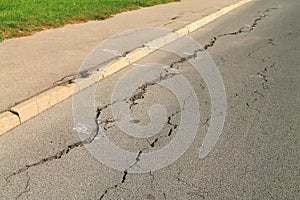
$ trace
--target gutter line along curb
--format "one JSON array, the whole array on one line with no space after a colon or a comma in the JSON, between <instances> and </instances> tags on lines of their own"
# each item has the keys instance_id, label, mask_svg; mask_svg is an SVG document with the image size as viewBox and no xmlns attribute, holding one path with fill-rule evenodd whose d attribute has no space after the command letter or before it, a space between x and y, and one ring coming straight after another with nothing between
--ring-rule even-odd
<instances>
[{"instance_id":1,"label":"gutter line along curb","mask_svg":"<svg viewBox=\"0 0 300 200\"><path fill-rule=\"evenodd\" d=\"M147 43L142 47L134 50L122 57L117 58L104 68L104 70L91 72L88 78L82 78L76 79L74 83L56 86L45 91L27 100L12 107L7 111L0 113L0 136L5 133L50 108L67 99L76 93L89 87L102 79L115 73L166 45L196 30L217 19L231 11L253 0L243 0L235 4L223 8L216 12L209 15L186 26L181 28L174 32L153 40ZM177 34L181 34L181 37Z\"/></svg>"}]
</instances>

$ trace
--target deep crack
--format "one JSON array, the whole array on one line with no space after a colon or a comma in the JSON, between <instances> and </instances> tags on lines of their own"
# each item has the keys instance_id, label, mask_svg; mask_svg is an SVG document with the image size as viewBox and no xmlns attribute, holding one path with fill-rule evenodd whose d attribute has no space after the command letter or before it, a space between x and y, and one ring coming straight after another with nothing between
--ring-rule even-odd
<instances>
[{"instance_id":1,"label":"deep crack","mask_svg":"<svg viewBox=\"0 0 300 200\"><path fill-rule=\"evenodd\" d=\"M135 160L136 160L135 162L126 169L123 171L123 175L120 182L111 187L107 188L104 192L100 197L99 199L102 200L105 196L110 190L118 188L122 184L125 182L128 174L128 170L132 168L134 166L140 161L140 157L143 151L142 149L141 151L139 151Z\"/></svg>"},{"instance_id":2,"label":"deep crack","mask_svg":"<svg viewBox=\"0 0 300 200\"><path fill-rule=\"evenodd\" d=\"M266 75L262 72L258 72L257 75L263 79L262 86L264 90L268 89L268 85L267 87L268 80L267 75Z\"/></svg>"},{"instance_id":3,"label":"deep crack","mask_svg":"<svg viewBox=\"0 0 300 200\"><path fill-rule=\"evenodd\" d=\"M174 68L179 69L179 67L176 67L176 65L196 58L198 53L205 50L204 48L199 48L201 49L196 49L192 54L185 57L181 57L179 60L175 61L170 64L170 68ZM211 43L209 44L213 45L212 43L216 42L215 41L211 41Z\"/></svg>"},{"instance_id":4,"label":"deep crack","mask_svg":"<svg viewBox=\"0 0 300 200\"><path fill-rule=\"evenodd\" d=\"M133 106L137 104L137 100L143 99L146 93L147 88L150 86L157 84L158 83L152 82L148 82L144 84L137 89L129 99L130 102L131 100L131 103L129 107L131 110Z\"/></svg>"},{"instance_id":5,"label":"deep crack","mask_svg":"<svg viewBox=\"0 0 300 200\"><path fill-rule=\"evenodd\" d=\"M136 89L128 100L127 102L131 102L130 106L129 107L131 110L133 107L133 106L138 104L137 101L138 100L144 99L145 95L147 91L148 87L159 84L161 82L165 80L166 80L170 79L179 74L180 73L171 73L167 70L169 69L164 69L166 70L162 73L161 73L159 77L150 82L147 82L145 83L141 86Z\"/></svg>"},{"instance_id":6,"label":"deep crack","mask_svg":"<svg viewBox=\"0 0 300 200\"><path fill-rule=\"evenodd\" d=\"M104 123L106 127L107 124L115 122L113 120L109 121L99 122L98 119L100 117L101 111L118 102L118 101L108 104L101 108L98 107L95 120L96 125L96 129L91 136L86 139L82 141L79 141L69 145L62 150L51 156L44 158L39 161L35 163L26 165L11 174L5 178L7 182L14 176L26 171L30 168L36 166L55 160L59 159L63 156L67 154L72 150L76 148L82 147L83 145L92 143L99 133L100 129L100 125ZM248 25L249 29L245 29L248 27L243 27L238 30L234 32L226 33L214 36L208 44L204 45L202 49L198 49L192 54L170 64L171 68L175 67L175 65L189 60L190 59L196 58L198 53L214 46L218 39L219 38L227 36L237 35L239 34L253 31L260 21L267 17L266 13L275 8L269 8L264 11L262 15L255 19L253 23L249 27ZM160 77L152 82L146 83L137 89L136 91L129 99L132 103L130 106L130 108L138 103L135 102L139 99L143 99L148 87L157 84L162 81L173 77L179 73L166 73L165 75L161 75ZM168 124L173 127L169 130L168 136L170 136L175 129L176 129L178 125L171 123L171 116L168 117ZM268 82L267 77L263 72L256 73L261 76L264 80L263 87L265 89L267 88L266 83ZM128 172L125 170L120 183L111 188L117 188L121 184L125 182ZM18 198L23 194L29 191L29 187L30 177L29 177L27 181L24 193L20 193L17 198ZM137 164L139 162L142 151L140 151L137 156L136 161L130 168ZM158 142L159 138L158 136L151 145L151 147L154 147L156 142ZM100 198L101 199L105 196L110 188L108 188ZM274 46L276 46L272 39L269 39L269 43ZM64 78L57 82L61 82L68 77L64 77ZM264 68L265 73L269 68ZM276 64L272 63L271 68ZM124 101L128 98L124 99L119 101ZM107 130L107 127L103 129Z\"/></svg>"},{"instance_id":7,"label":"deep crack","mask_svg":"<svg viewBox=\"0 0 300 200\"><path fill-rule=\"evenodd\" d=\"M125 99L117 100L115 101L107 104L103 106L98 108L97 111L97 112L100 114L96 116L97 118L97 120L100 116L101 112L105 109L106 109L111 106L119 102L126 101L127 99L128 98L123 98Z\"/></svg>"},{"instance_id":8,"label":"deep crack","mask_svg":"<svg viewBox=\"0 0 300 200\"><path fill-rule=\"evenodd\" d=\"M164 136L160 136L154 139L155 140L151 143L150 144L150 145L152 148L155 147L156 144L159 140L160 139L164 137L170 137L172 135L173 131L177 129L178 125L171 122L172 118L177 114L181 112L182 111L176 111L176 112L171 114L168 118L167 124L168 124L172 127L169 130L168 134Z\"/></svg>"},{"instance_id":9,"label":"deep crack","mask_svg":"<svg viewBox=\"0 0 300 200\"><path fill-rule=\"evenodd\" d=\"M99 199L102 200L107 194L110 190L118 188L122 184L125 182L128 174L128 170L137 165L140 160L142 154L144 150L148 149L147 148L143 148L145 149L139 151L136 157L135 162L126 169L123 171L123 175L120 182L111 187L107 188L100 197ZM176 111L176 112L171 114L168 118L168 122L167 123L172 126L174 127L170 128L174 130L178 127L178 125L171 122L172 118L173 117L177 114L181 112L182 111ZM158 137L150 144L151 149L152 148L154 147L156 142L158 142L161 137L162 139L162 136ZM154 180L154 175L150 173L151 177L152 175ZM165 135L164 137L166 137Z\"/></svg>"},{"instance_id":10,"label":"deep crack","mask_svg":"<svg viewBox=\"0 0 300 200\"><path fill-rule=\"evenodd\" d=\"M14 172L9 175L5 178L6 182L9 182L12 177L26 171L31 168L37 166L38 166L51 161L60 159L61 158L65 155L66 155L72 150L76 148L79 148L87 144L89 144L93 142L94 140L98 135L100 130L100 126L101 122L99 123L98 119L99 115L100 117L101 111L100 109L97 109L95 120L96 126L96 130L94 130L90 136L91 137L89 137L82 141L79 141L69 145L63 149L59 151L53 155L42 159L37 162L30 164L28 164Z\"/></svg>"},{"instance_id":11,"label":"deep crack","mask_svg":"<svg viewBox=\"0 0 300 200\"><path fill-rule=\"evenodd\" d=\"M173 62L170 65L171 68L179 68L174 66L177 66L175 65L191 60L189 59L194 59L196 58L198 53L206 50L214 46L218 39L223 37L230 36L234 36L243 33L249 33L253 31L261 20L262 20L268 16L267 13L274 9L278 9L276 8L269 8L265 10L264 10L262 15L258 16L260 17L255 18L252 24L248 26L244 26L240 28L236 31L227 33L220 34L212 37L209 43L205 44L202 48L195 50L193 54L185 57L180 58L180 60ZM269 40L270 44L274 44L272 40Z\"/></svg>"},{"instance_id":12,"label":"deep crack","mask_svg":"<svg viewBox=\"0 0 300 200\"><path fill-rule=\"evenodd\" d=\"M268 63L268 65L266 66L260 71L255 74L263 80L261 83L262 88L264 91L270 88L269 87L268 85L269 83L267 72L268 74L269 70L273 68L276 64L275 62L271 61L270 62L270 57L267 57L267 59L259 57L254 56L255 53L260 50L266 47L265 43L264 45L262 45L248 53L248 57L263 63ZM256 102L258 99L259 96L260 98L264 97L264 96L263 92L259 92L258 90L254 90L253 94L255 95L254 101L253 99L252 102ZM269 39L265 42L267 42L267 45L277 46L274 42L274 40L273 39ZM248 108L250 106L248 102L247 104L246 104Z\"/></svg>"},{"instance_id":13,"label":"deep crack","mask_svg":"<svg viewBox=\"0 0 300 200\"><path fill-rule=\"evenodd\" d=\"M116 126L107 126L110 124L115 122L117 120L111 119L106 119L102 121L101 120L100 125L102 125L104 130L106 131L110 128L111 128Z\"/></svg>"}]
</instances>

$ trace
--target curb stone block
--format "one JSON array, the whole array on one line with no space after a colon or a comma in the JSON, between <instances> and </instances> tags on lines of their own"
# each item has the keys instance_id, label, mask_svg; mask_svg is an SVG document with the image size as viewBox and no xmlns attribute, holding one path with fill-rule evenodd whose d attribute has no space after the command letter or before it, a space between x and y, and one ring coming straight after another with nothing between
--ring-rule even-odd
<instances>
[{"instance_id":1,"label":"curb stone block","mask_svg":"<svg viewBox=\"0 0 300 200\"><path fill-rule=\"evenodd\" d=\"M184 36L182 36L182 35L176 32L174 32L153 40L149 42L144 45L145 46L150 47L148 48L156 50L158 49Z\"/></svg>"},{"instance_id":2,"label":"curb stone block","mask_svg":"<svg viewBox=\"0 0 300 200\"><path fill-rule=\"evenodd\" d=\"M126 57L129 59L130 63L133 63L148 55L154 51L154 50L148 47L144 47L136 49L135 50L127 54Z\"/></svg>"},{"instance_id":3,"label":"curb stone block","mask_svg":"<svg viewBox=\"0 0 300 200\"><path fill-rule=\"evenodd\" d=\"M48 91L45 93L48 93L49 97L49 100L50 106L53 106L57 104L58 102L58 97L57 99L58 95L58 91L57 90L58 88L57 87L59 86L52 88Z\"/></svg>"},{"instance_id":4,"label":"curb stone block","mask_svg":"<svg viewBox=\"0 0 300 200\"><path fill-rule=\"evenodd\" d=\"M17 105L11 108L11 110L15 112L19 115L21 122L22 123L35 116L39 114L39 109L36 100L36 98L32 98Z\"/></svg>"},{"instance_id":5,"label":"curb stone block","mask_svg":"<svg viewBox=\"0 0 300 200\"><path fill-rule=\"evenodd\" d=\"M7 111L8 112L1 113L0 116L0 135L1 135L12 129L17 126L20 125L20 121L18 116L12 113Z\"/></svg>"},{"instance_id":6,"label":"curb stone block","mask_svg":"<svg viewBox=\"0 0 300 200\"><path fill-rule=\"evenodd\" d=\"M214 14L216 14L216 18L218 18L225 14L226 12L222 9L220 10L219 11Z\"/></svg>"},{"instance_id":7,"label":"curb stone block","mask_svg":"<svg viewBox=\"0 0 300 200\"><path fill-rule=\"evenodd\" d=\"M55 89L54 87L52 92L53 96L53 100L51 101L55 102L55 98L57 102L60 102L65 100L74 94L74 86L73 84L69 84L65 86L56 86ZM50 97L52 96L50 93Z\"/></svg>"},{"instance_id":8,"label":"curb stone block","mask_svg":"<svg viewBox=\"0 0 300 200\"><path fill-rule=\"evenodd\" d=\"M130 65L130 60L129 62L128 58L124 57L122 57L118 58L118 59L114 61L110 64L108 66L105 70L103 74L103 77L106 77L115 73L127 66Z\"/></svg>"},{"instance_id":9,"label":"curb stone block","mask_svg":"<svg viewBox=\"0 0 300 200\"><path fill-rule=\"evenodd\" d=\"M185 27L187 28L189 33L193 32L194 30L198 29L199 25L198 24L194 22L194 23L191 24Z\"/></svg>"},{"instance_id":10,"label":"curb stone block","mask_svg":"<svg viewBox=\"0 0 300 200\"><path fill-rule=\"evenodd\" d=\"M74 86L74 84L69 84L65 86L61 86L60 89L59 93L58 100L61 101L65 100L70 97L75 93Z\"/></svg>"},{"instance_id":11,"label":"curb stone block","mask_svg":"<svg viewBox=\"0 0 300 200\"><path fill-rule=\"evenodd\" d=\"M38 106L38 112L40 113L50 108L51 107L50 100L50 96L46 94L49 92L44 92L46 93L43 93L37 96L39 97L36 98L36 102Z\"/></svg>"},{"instance_id":12,"label":"curb stone block","mask_svg":"<svg viewBox=\"0 0 300 200\"><path fill-rule=\"evenodd\" d=\"M40 94L36 97L36 101L39 109L39 113L40 113L50 108L54 105L58 103L59 101L58 97L59 93L59 88L62 86L57 86L53 88Z\"/></svg>"},{"instance_id":13,"label":"curb stone block","mask_svg":"<svg viewBox=\"0 0 300 200\"><path fill-rule=\"evenodd\" d=\"M17 105L11 108L11 110L19 114L21 122L22 123L39 114L50 108L60 102L68 98L74 94L74 87L73 85L69 85L67 86L57 86L46 91L42 93L37 96L32 98Z\"/></svg>"},{"instance_id":14,"label":"curb stone block","mask_svg":"<svg viewBox=\"0 0 300 200\"><path fill-rule=\"evenodd\" d=\"M175 32L178 33L184 36L184 35L188 35L189 33L189 31L187 27L184 27L179 29Z\"/></svg>"},{"instance_id":15,"label":"curb stone block","mask_svg":"<svg viewBox=\"0 0 300 200\"><path fill-rule=\"evenodd\" d=\"M218 18L218 12L217 12L215 13L214 13L208 16L210 16L210 21L212 21ZM220 11L220 13L221 13L221 12ZM209 23L209 22L208 21L208 23Z\"/></svg>"}]
</instances>

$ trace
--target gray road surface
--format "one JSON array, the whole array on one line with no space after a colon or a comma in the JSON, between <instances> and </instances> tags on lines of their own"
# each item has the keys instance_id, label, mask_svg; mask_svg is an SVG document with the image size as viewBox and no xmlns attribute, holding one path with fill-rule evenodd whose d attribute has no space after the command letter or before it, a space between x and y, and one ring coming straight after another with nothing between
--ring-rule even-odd
<instances>
[{"instance_id":1,"label":"gray road surface","mask_svg":"<svg viewBox=\"0 0 300 200\"><path fill-rule=\"evenodd\" d=\"M142 60L137 64L158 63L170 66L181 73L192 85L198 100L201 116L196 138L188 150L172 164L162 169L142 174L133 174L113 169L101 163L84 147L74 127L78 129L78 124L73 123L72 99L66 101L49 110L0 137L0 199L7 199L299 199L300 183L299 167L300 95L300 60L299 54L300 32L299 15L300 3L296 0L275 0L271 1L259 1L230 13L189 36L205 47L215 62L222 76L226 90L227 102L226 121L221 135L214 148L204 159L198 159L199 150L209 125L211 109L211 101L207 87L203 79L190 64L174 55L161 51L156 52ZM123 75L130 72L131 67L99 82L95 97L98 110L85 115L97 117L99 124L108 138L120 147L129 151L136 152L138 158L135 166L142 160L144 154L158 150L169 144L174 139L180 123L181 110L174 94L158 84L146 84L128 101L134 124L146 125L149 121L148 112L151 105L159 103L165 107L167 116L165 125L159 133L149 138L139 139L127 135L118 128L116 119L112 117L111 95L114 87ZM107 155L114 160L114 156L112 152ZM176 77L170 75L167 79L172 79ZM161 82L168 81L163 79L157 79ZM203 52L199 51L195 59Z\"/></svg>"}]
</instances>

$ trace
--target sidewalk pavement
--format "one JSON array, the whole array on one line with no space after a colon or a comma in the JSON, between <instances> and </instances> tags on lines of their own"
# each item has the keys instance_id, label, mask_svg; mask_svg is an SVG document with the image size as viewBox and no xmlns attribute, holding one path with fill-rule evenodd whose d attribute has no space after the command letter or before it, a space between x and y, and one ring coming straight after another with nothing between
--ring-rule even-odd
<instances>
[{"instance_id":1,"label":"sidewalk pavement","mask_svg":"<svg viewBox=\"0 0 300 200\"><path fill-rule=\"evenodd\" d=\"M1 97L0 111L8 110L12 106L29 98L53 86L54 83L66 76L77 73L85 57L102 41L113 35L132 29L147 27L162 27L172 29L177 29L185 25L217 11L222 8L240 1L238 0L211 1L203 0L183 0L180 2L170 3L119 14L109 19L101 21L93 21L81 24L70 25L60 28L48 30L34 34L32 36L6 40L0 43L0 99Z\"/></svg>"}]
</instances>

